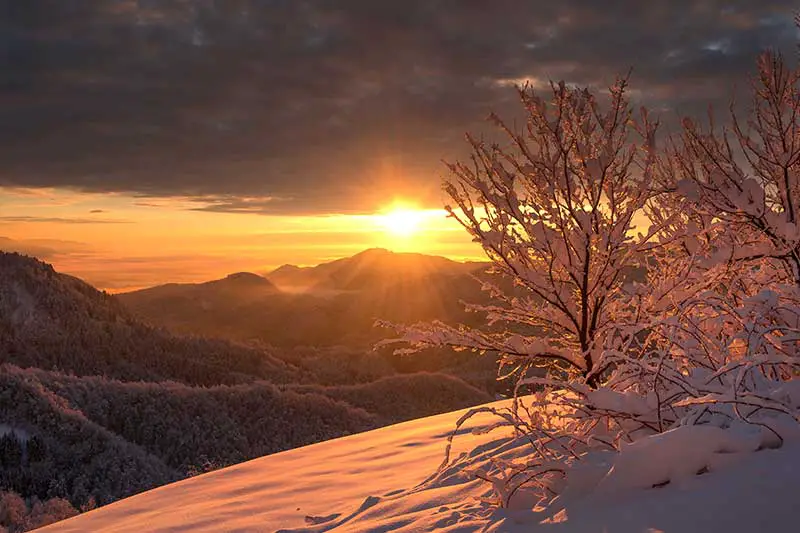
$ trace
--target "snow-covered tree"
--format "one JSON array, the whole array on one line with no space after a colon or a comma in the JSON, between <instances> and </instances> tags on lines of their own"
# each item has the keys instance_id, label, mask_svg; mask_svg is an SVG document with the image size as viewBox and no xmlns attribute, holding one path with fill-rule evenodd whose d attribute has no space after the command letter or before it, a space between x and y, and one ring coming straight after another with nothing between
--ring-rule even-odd
<instances>
[{"instance_id":1,"label":"snow-covered tree","mask_svg":"<svg viewBox=\"0 0 800 533\"><path fill-rule=\"evenodd\" d=\"M716 453L753 451L782 445L786 438L800 440L800 388L794 377L800 374L800 188L799 73L786 68L779 55L765 54L759 62L750 121L743 123L735 113L728 130L702 129L687 118L682 136L656 149L656 125L644 110L635 120L625 96L626 79L612 86L606 106L589 91L555 83L548 101L526 88L519 91L528 119L521 132L492 117L510 142L502 145L470 137L471 160L448 165L451 175L444 188L453 201L447 211L482 245L496 273L514 280L514 291L502 291L499 284L485 284L497 303L471 309L488 313L490 323L480 330L435 323L400 329L411 351L434 345L498 353L517 380L511 409L483 406L466 413L458 427L476 413L491 412L534 447L526 460L508 461L493 457L494 470L475 473L493 485L499 505L506 506L519 490L532 490L548 514L556 511L566 497L594 487L650 487L710 469ZM584 472L599 467L588 486ZM597 467L598 453L612 454L601 461Z\"/></svg>"},{"instance_id":2,"label":"snow-covered tree","mask_svg":"<svg viewBox=\"0 0 800 533\"><path fill-rule=\"evenodd\" d=\"M532 367L548 366L582 378L593 388L601 382L595 365L611 334L616 318L630 309L629 298L622 289L632 275L644 269L647 253L657 246L657 228L644 229L643 209L654 192L656 124L644 109L635 117L626 96L627 79L619 79L611 88L605 104L589 90L553 83L548 99L525 87L517 89L526 114L526 124L519 132L493 114L490 120L500 129L508 143L488 143L471 135L467 137L472 152L470 160L447 165L451 175L444 187L453 203L445 208L482 246L493 265L494 272L512 278L516 287L511 295L489 282L485 287L496 299L498 305L474 310L487 312L491 322L506 326L501 332L451 327L437 323L406 329L403 339L415 347L442 346L497 352L521 377Z\"/></svg>"},{"instance_id":3,"label":"snow-covered tree","mask_svg":"<svg viewBox=\"0 0 800 533\"><path fill-rule=\"evenodd\" d=\"M764 260L785 270L777 280L800 286L800 70L788 68L780 54L768 52L759 57L757 74L752 84L752 101L749 116L743 121L731 107L731 126L716 131L712 115L708 128L703 128L690 118L683 121L683 146L674 152L679 190L695 203L696 208L724 223L731 260L745 263Z\"/></svg>"},{"instance_id":4,"label":"snow-covered tree","mask_svg":"<svg viewBox=\"0 0 800 533\"><path fill-rule=\"evenodd\" d=\"M616 369L626 369L628 376L651 376L641 380L659 395L659 429L679 424L730 423L737 420L762 426L780 441L783 437L774 422L756 421L766 410L798 420L797 405L785 383L800 371L800 236L798 219L800 206L800 70L788 68L781 55L768 51L759 58L752 86L750 112L743 119L731 104L729 126L717 128L712 113L705 129L694 120L684 119L682 137L670 145L661 159L659 178L677 193L665 197L683 226L682 247L671 248L672 257L659 257L646 291L651 297L671 287L671 303L666 312L649 314L655 318L644 346L648 351L636 361L608 353ZM606 385L620 388L613 378Z\"/></svg>"},{"instance_id":5,"label":"snow-covered tree","mask_svg":"<svg viewBox=\"0 0 800 533\"><path fill-rule=\"evenodd\" d=\"M632 441L651 431L658 433L684 426L713 425L725 428L741 424L764 431L758 446L779 445L800 418L791 380L800 370L800 291L800 236L797 219L800 202L800 149L798 71L787 68L780 55L768 52L761 56L753 85L750 117L743 121L731 105L730 127L716 129L712 118L708 129L699 128L694 120L684 119L682 135L657 156L656 182L663 193L653 197L648 205L647 218L659 226L661 247L651 251L647 280L630 291L635 304L648 319L642 324L625 325L625 314L615 316L618 330L630 329L626 342L616 347L608 345L598 359L600 368L607 369L600 401L592 392L584 392L574 406L588 422L600 418L615 426L612 437ZM599 409L601 403L614 409Z\"/></svg>"}]
</instances>

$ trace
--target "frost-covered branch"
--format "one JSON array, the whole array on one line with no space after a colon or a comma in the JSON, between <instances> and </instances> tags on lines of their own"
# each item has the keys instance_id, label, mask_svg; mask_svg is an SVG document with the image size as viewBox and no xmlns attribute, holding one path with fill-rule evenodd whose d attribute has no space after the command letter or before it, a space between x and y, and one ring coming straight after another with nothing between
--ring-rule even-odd
<instances>
[{"instance_id":1,"label":"frost-covered branch","mask_svg":"<svg viewBox=\"0 0 800 533\"><path fill-rule=\"evenodd\" d=\"M509 334L492 334L436 324L405 329L401 338L413 347L446 346L495 351L501 355L558 361L596 387L600 379L594 369L612 318L628 305L621 288L635 271L645 268L644 252L660 245L657 226L641 232L637 225L652 192L653 174L656 167L655 138L658 124L643 110L635 116L626 99L627 79L620 79L610 88L608 103L604 105L587 89L575 89L563 83L552 84L548 99L525 87L517 90L528 122L518 131L493 114L489 119L508 138L508 145L490 144L473 136L466 136L473 153L469 160L448 164L451 176L444 187L452 202L446 209L482 246L499 274L512 278L520 294L499 300L499 304L475 309L489 313L492 321L507 325Z\"/></svg>"}]
</instances>

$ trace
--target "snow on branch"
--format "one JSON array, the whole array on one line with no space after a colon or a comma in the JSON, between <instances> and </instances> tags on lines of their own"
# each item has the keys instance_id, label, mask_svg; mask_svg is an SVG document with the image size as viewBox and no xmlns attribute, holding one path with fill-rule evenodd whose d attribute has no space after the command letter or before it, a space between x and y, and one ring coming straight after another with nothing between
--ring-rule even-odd
<instances>
[{"instance_id":1,"label":"snow on branch","mask_svg":"<svg viewBox=\"0 0 800 533\"><path fill-rule=\"evenodd\" d=\"M628 79L618 79L605 99L563 83L553 84L545 96L527 87L517 89L525 115L524 127L515 129L494 114L489 119L508 141L501 145L468 135L471 158L448 164L450 175L444 187L452 203L445 208L483 248L497 276L513 280L513 290L504 293L500 283L483 282L493 303L468 307L489 317L487 325L472 327L435 323L407 326L379 323L398 332L398 337L382 344L400 343L404 354L435 346L498 354L504 378L515 379L511 409L476 408L464 415L449 438L443 469L455 467L448 454L460 427L474 415L487 412L499 418L488 430L512 427L514 438L530 442L530 456L523 461L492 460L489 467L474 474L491 485L497 506L508 507L521 490L531 492L549 517L564 505L565 498L593 489L622 490L659 486L714 469L717 454L750 452L782 445L787 438L800 439L800 92L800 71L788 68L779 55L768 53L761 57L753 84L751 113L745 121L732 112L731 126L717 128L711 115L708 129L685 119L681 136L656 145L658 123L644 110L634 114L626 98Z\"/></svg>"}]
</instances>

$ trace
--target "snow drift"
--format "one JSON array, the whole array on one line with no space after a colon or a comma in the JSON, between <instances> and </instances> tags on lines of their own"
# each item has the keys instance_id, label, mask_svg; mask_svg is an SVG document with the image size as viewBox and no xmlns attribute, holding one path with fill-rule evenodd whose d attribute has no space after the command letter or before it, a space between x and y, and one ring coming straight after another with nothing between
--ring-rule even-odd
<instances>
[{"instance_id":1,"label":"snow drift","mask_svg":"<svg viewBox=\"0 0 800 533\"><path fill-rule=\"evenodd\" d=\"M619 452L595 452L571 472L571 490L563 493L558 512L533 509L524 488L515 493L507 508L497 508L493 486L475 478L494 461L519 459L529 452L530 444L513 438L506 429L475 435L497 423L496 417L484 414L471 418L455 438L451 464L437 472L442 460L446 439L465 410L418 420L271 455L146 492L46 528L42 532L250 531L321 532L519 531L582 532L708 532L795 531L800 519L800 509L793 503L800 485L800 444L791 438L780 448L754 452L740 447L745 440L734 438L715 427L685 427L638 441ZM491 404L495 409L509 406L506 401Z\"/></svg>"}]
</instances>

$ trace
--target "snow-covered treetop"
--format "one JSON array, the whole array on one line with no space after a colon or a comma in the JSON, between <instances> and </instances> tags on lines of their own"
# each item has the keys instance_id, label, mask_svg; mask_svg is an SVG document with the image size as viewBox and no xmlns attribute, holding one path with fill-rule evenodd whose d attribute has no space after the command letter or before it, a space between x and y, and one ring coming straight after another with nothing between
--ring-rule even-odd
<instances>
[{"instance_id":1,"label":"snow-covered treetop","mask_svg":"<svg viewBox=\"0 0 800 533\"><path fill-rule=\"evenodd\" d=\"M490 284L486 287L500 302L498 306L475 309L488 312L490 320L507 323L517 332L511 337L436 325L407 332L406 340L417 346L452 345L481 350L496 350L512 358L550 360L588 377L593 370L595 353L604 342L600 339L620 305L628 299L621 291L629 274L643 267L643 252L659 245L657 227L640 228L644 207L653 194L657 122L651 121L645 108L635 116L626 97L627 79L619 79L610 89L609 102L605 106L587 89L577 89L562 83L553 85L547 98L524 86L517 90L526 115L526 126L517 132L494 114L490 120L507 136L508 145L489 144L473 136L466 137L472 149L470 160L448 164L451 175L444 188L453 201L445 209L481 244L497 271L512 278L520 289L516 296L505 295Z\"/></svg>"}]
</instances>

